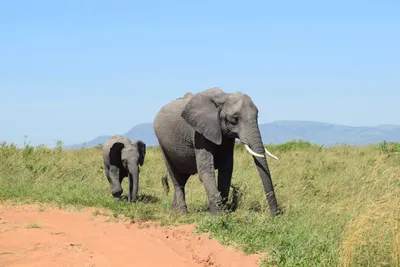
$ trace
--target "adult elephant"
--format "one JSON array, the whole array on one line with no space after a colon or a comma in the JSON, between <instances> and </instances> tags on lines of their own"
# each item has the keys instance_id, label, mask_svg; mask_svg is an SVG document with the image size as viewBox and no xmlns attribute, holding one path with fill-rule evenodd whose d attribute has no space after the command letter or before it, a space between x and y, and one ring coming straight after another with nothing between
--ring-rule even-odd
<instances>
[{"instance_id":1,"label":"adult elephant","mask_svg":"<svg viewBox=\"0 0 400 267\"><path fill-rule=\"evenodd\" d=\"M211 213L217 215L226 203L228 198L233 168L233 159L235 138L239 138L253 158L263 184L272 217L278 213L278 205L265 153L273 158L278 159L264 148L258 125L258 109L249 96L240 92L226 93L218 88L210 88L194 95L190 93L163 106L156 115L154 121L154 128L166 166L174 187L174 194L172 209L187 213L187 207L185 199L185 184L190 176L197 173L205 186ZM215 169L218 169L218 187L215 178Z\"/></svg>"},{"instance_id":2,"label":"adult elephant","mask_svg":"<svg viewBox=\"0 0 400 267\"><path fill-rule=\"evenodd\" d=\"M128 200L134 202L137 200L139 177L140 170L139 165L143 167L146 151L146 144L140 140L132 141L125 137L116 135L106 141L103 145L103 160L105 175L109 182L111 190L112 196L118 200L121 196L123 190L121 185L122 181L125 177L129 177L129 187Z\"/></svg>"}]
</instances>

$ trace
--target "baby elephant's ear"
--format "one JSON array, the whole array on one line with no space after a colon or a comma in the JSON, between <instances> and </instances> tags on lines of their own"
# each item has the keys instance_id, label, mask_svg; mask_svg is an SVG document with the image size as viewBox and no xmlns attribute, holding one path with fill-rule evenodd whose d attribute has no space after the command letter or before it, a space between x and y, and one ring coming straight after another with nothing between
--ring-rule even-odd
<instances>
[{"instance_id":1,"label":"baby elephant's ear","mask_svg":"<svg viewBox=\"0 0 400 267\"><path fill-rule=\"evenodd\" d=\"M140 140L138 140L137 139L136 144L138 148L139 154L139 162L140 166L143 166L146 153L146 144Z\"/></svg>"},{"instance_id":2,"label":"baby elephant's ear","mask_svg":"<svg viewBox=\"0 0 400 267\"><path fill-rule=\"evenodd\" d=\"M122 151L124 148L124 144L120 142L115 142L110 148L109 152L109 156L110 164L116 166L117 166L121 165L121 161Z\"/></svg>"}]
</instances>

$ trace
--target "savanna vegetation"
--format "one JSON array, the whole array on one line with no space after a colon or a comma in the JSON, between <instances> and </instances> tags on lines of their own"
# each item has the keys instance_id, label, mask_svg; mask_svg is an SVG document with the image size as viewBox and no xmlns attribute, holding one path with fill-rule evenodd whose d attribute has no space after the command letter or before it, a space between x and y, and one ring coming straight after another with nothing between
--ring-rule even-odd
<instances>
[{"instance_id":1,"label":"savanna vegetation","mask_svg":"<svg viewBox=\"0 0 400 267\"><path fill-rule=\"evenodd\" d=\"M60 206L71 205L78 207L88 206L106 208L114 218L124 216L136 220L156 220L166 224L196 223L199 232L210 231L221 243L233 245L248 253L267 252L263 265L294 266L400 266L400 145L384 142L376 146L361 147L339 146L326 148L301 141L294 141L275 146L268 146L269 150L280 158L276 161L268 158L279 203L285 213L276 217L270 217L260 179L251 157L240 144L236 148L233 181L234 193L230 195L230 206L234 211L213 219L208 211L204 187L196 175L190 178L187 187L188 215L182 216L171 213L172 189L167 197L162 189L161 179L165 166L158 148L148 148L145 164L141 169L139 191L140 201L136 204L112 200L107 180L104 175L100 147L77 150L63 150L60 142L54 150L41 146L35 148L28 145L21 149L11 144L3 143L0 147L0 201L12 201L17 203L36 202L52 203ZM124 195L127 190L127 178L124 182Z\"/></svg>"}]
</instances>

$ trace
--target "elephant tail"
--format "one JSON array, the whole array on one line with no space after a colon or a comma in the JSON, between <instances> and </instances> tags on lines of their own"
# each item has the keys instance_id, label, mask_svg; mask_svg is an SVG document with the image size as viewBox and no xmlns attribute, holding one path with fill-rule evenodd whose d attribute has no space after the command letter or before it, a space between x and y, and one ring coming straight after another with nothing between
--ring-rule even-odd
<instances>
[{"instance_id":1,"label":"elephant tail","mask_svg":"<svg viewBox=\"0 0 400 267\"><path fill-rule=\"evenodd\" d=\"M165 171L164 175L162 177L162 185L164 189L165 194L168 195L169 191L168 176L168 171Z\"/></svg>"}]
</instances>

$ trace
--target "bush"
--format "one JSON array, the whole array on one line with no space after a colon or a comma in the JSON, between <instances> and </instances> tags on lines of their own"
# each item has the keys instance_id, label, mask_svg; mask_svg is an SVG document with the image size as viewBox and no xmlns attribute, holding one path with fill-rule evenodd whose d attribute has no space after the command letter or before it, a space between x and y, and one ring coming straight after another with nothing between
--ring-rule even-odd
<instances>
[{"instance_id":1,"label":"bush","mask_svg":"<svg viewBox=\"0 0 400 267\"><path fill-rule=\"evenodd\" d=\"M377 146L380 151L385 154L392 153L400 153L400 143L390 142L382 141L384 142L380 142Z\"/></svg>"}]
</instances>

